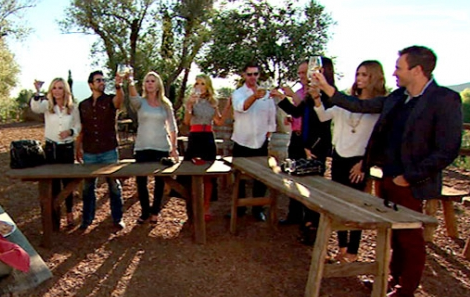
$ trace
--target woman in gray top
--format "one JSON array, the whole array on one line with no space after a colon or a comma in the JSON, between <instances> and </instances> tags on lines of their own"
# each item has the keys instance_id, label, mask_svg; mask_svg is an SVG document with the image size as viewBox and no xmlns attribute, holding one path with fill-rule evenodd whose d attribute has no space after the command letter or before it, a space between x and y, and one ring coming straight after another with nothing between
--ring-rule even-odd
<instances>
[{"instance_id":1,"label":"woman in gray top","mask_svg":"<svg viewBox=\"0 0 470 297\"><path fill-rule=\"evenodd\" d=\"M190 126L190 131L188 139L188 147L185 156L185 160L191 160L197 158L207 161L211 161L215 160L216 154L216 146L214 136L212 129L212 124L218 125L222 125L224 122L225 115L229 113L231 109L230 99L224 110L223 117L218 110L218 102L214 95L214 91L210 77L204 74L199 74L196 78L193 92L187 101L184 119L184 123ZM204 179L204 208L206 221L212 219L209 210L210 201L212 190L212 182L210 177Z\"/></svg>"},{"instance_id":2,"label":"woman in gray top","mask_svg":"<svg viewBox=\"0 0 470 297\"><path fill-rule=\"evenodd\" d=\"M139 124L134 149L136 162L159 162L161 158L170 156L174 158L178 158L177 145L177 127L171 102L165 97L163 84L161 78L157 73L152 71L146 74L143 81L143 89L142 96L138 95L132 76L129 77L129 92L131 105L137 110L138 120ZM155 176L154 199L152 207L150 207L147 185L147 177L136 177L139 198L142 210L142 213L136 223L143 224L149 217L151 223L156 223L158 214L160 210L164 187L164 183L163 179Z\"/></svg>"}]
</instances>

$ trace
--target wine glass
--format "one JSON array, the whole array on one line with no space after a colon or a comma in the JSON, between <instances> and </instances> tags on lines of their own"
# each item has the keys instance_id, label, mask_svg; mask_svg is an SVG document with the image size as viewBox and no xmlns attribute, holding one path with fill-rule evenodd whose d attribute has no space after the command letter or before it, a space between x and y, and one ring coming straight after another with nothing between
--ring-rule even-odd
<instances>
[{"instance_id":1,"label":"wine glass","mask_svg":"<svg viewBox=\"0 0 470 297\"><path fill-rule=\"evenodd\" d=\"M37 79L34 80L34 85L38 91L39 92L44 83L45 82Z\"/></svg>"},{"instance_id":2,"label":"wine glass","mask_svg":"<svg viewBox=\"0 0 470 297\"><path fill-rule=\"evenodd\" d=\"M195 86L193 89L193 94L197 97L195 103L198 103L201 95L201 89L200 91L199 87Z\"/></svg>"},{"instance_id":3,"label":"wine glass","mask_svg":"<svg viewBox=\"0 0 470 297\"><path fill-rule=\"evenodd\" d=\"M118 64L117 70L117 74L122 78L126 75L127 72L128 74L128 66L124 64Z\"/></svg>"},{"instance_id":4,"label":"wine glass","mask_svg":"<svg viewBox=\"0 0 470 297\"><path fill-rule=\"evenodd\" d=\"M263 89L266 93L270 92L270 90L274 88L274 84L272 79L270 78L267 79L259 84L260 89ZM263 99L264 101L266 98L266 96L264 96Z\"/></svg>"},{"instance_id":5,"label":"wine glass","mask_svg":"<svg viewBox=\"0 0 470 297\"><path fill-rule=\"evenodd\" d=\"M313 56L309 58L307 74L308 78L310 82L310 85L314 85L316 84L312 81L312 77L313 73L317 73L320 72L321 68L323 67L322 62L321 56Z\"/></svg>"}]
</instances>

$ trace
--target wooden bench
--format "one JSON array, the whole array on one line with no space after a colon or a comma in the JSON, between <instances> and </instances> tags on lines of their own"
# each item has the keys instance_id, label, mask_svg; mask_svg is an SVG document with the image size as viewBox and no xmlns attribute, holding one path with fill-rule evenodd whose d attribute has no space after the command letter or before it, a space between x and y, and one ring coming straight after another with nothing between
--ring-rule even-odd
<instances>
[{"instance_id":1,"label":"wooden bench","mask_svg":"<svg viewBox=\"0 0 470 297\"><path fill-rule=\"evenodd\" d=\"M296 177L281 173L278 167L269 165L267 157L253 157L251 158L225 158L237 172L238 171L262 182L268 186L271 196L271 205L275 206L278 194L282 193L300 202L310 209L320 213L320 222L313 251L308 280L305 292L306 297L318 297L322 277L339 277L363 275L375 275L372 297L385 297L388 281L388 267L390 259L391 239L391 229L407 229L420 228L424 225L437 225L437 219L399 206L398 211L384 205L383 200L374 196L355 190L319 176ZM343 264L325 264L328 241L333 230L358 230L377 230L376 258L375 262L369 263L358 262ZM272 206L271 213L275 213L275 208Z\"/></svg>"},{"instance_id":2,"label":"wooden bench","mask_svg":"<svg viewBox=\"0 0 470 297\"><path fill-rule=\"evenodd\" d=\"M203 192L203 177L208 176L215 177L230 174L230 168L221 161L208 162L203 165L195 165L188 161L182 161L170 167L164 166L160 162L144 163L136 163L132 160L123 160L119 163L113 164L49 164L31 168L19 169L12 169L7 172L7 176L25 181L38 181L39 195L43 227L43 244L46 248L52 245L52 232L60 230L60 206L68 195L86 178L108 177L113 178L126 178L136 176L160 176L172 187L191 203L193 212L195 242L202 244L206 243L206 234L203 205L204 201ZM52 194L52 179L71 179L70 183L54 198ZM192 186L188 189L176 181L172 176L191 176Z\"/></svg>"},{"instance_id":3,"label":"wooden bench","mask_svg":"<svg viewBox=\"0 0 470 297\"><path fill-rule=\"evenodd\" d=\"M18 227L11 235L6 238L8 240L21 246L30 256L30 269L28 272L24 272L14 269L12 273L7 277L1 280L0 281L0 296L23 292L31 289L48 279L52 277L52 273L39 255L19 229ZM12 222L14 223L10 216L5 212L0 205L0 220Z\"/></svg>"}]
</instances>

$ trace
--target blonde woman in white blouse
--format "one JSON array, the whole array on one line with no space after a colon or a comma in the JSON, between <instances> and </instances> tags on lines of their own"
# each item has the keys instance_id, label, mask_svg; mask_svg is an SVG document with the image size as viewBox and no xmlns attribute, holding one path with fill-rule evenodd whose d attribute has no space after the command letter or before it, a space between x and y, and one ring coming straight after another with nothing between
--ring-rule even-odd
<instances>
[{"instance_id":1,"label":"blonde woman in white blouse","mask_svg":"<svg viewBox=\"0 0 470 297\"><path fill-rule=\"evenodd\" d=\"M353 113L337 106L325 109L320 100L316 99L314 109L317 114L320 121L325 121L332 120L334 124L332 142L334 147L331 172L333 180L342 184L363 191L366 189L365 175L362 169L362 160L371 134L374 126L378 119L379 114L371 114ZM385 83L383 69L380 63L372 60L362 62L357 68L355 82L351 89L351 94L359 99L364 100L386 95ZM361 235L360 229L353 231L338 231L339 253L336 258L341 262L353 262L357 260L357 256Z\"/></svg>"},{"instance_id":2,"label":"blonde woman in white blouse","mask_svg":"<svg viewBox=\"0 0 470 297\"><path fill-rule=\"evenodd\" d=\"M46 143L45 147L46 159L49 164L68 163L74 163L74 138L81 132L81 127L78 109L73 103L71 92L68 84L63 78L55 78L51 83L45 97L39 94L39 90L42 83L35 81L34 85L37 91L30 104L33 112L38 113L44 113L45 123L45 135ZM71 193L66 199L67 222L68 226L73 226L73 197ZM60 180L54 180L52 186L53 195L60 193L61 189L68 184L69 180L64 179Z\"/></svg>"}]
</instances>

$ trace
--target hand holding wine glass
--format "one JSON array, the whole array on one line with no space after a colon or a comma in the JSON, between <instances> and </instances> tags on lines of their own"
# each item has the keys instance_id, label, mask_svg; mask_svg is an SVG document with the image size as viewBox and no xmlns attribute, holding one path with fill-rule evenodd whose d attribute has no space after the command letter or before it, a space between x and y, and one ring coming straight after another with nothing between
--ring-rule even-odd
<instances>
[{"instance_id":1,"label":"hand holding wine glass","mask_svg":"<svg viewBox=\"0 0 470 297\"><path fill-rule=\"evenodd\" d=\"M314 85L316 81L312 80L312 75L315 73L320 73L321 68L323 67L322 62L321 56L313 56L309 58L308 66L307 75L310 81L310 85Z\"/></svg>"}]
</instances>

